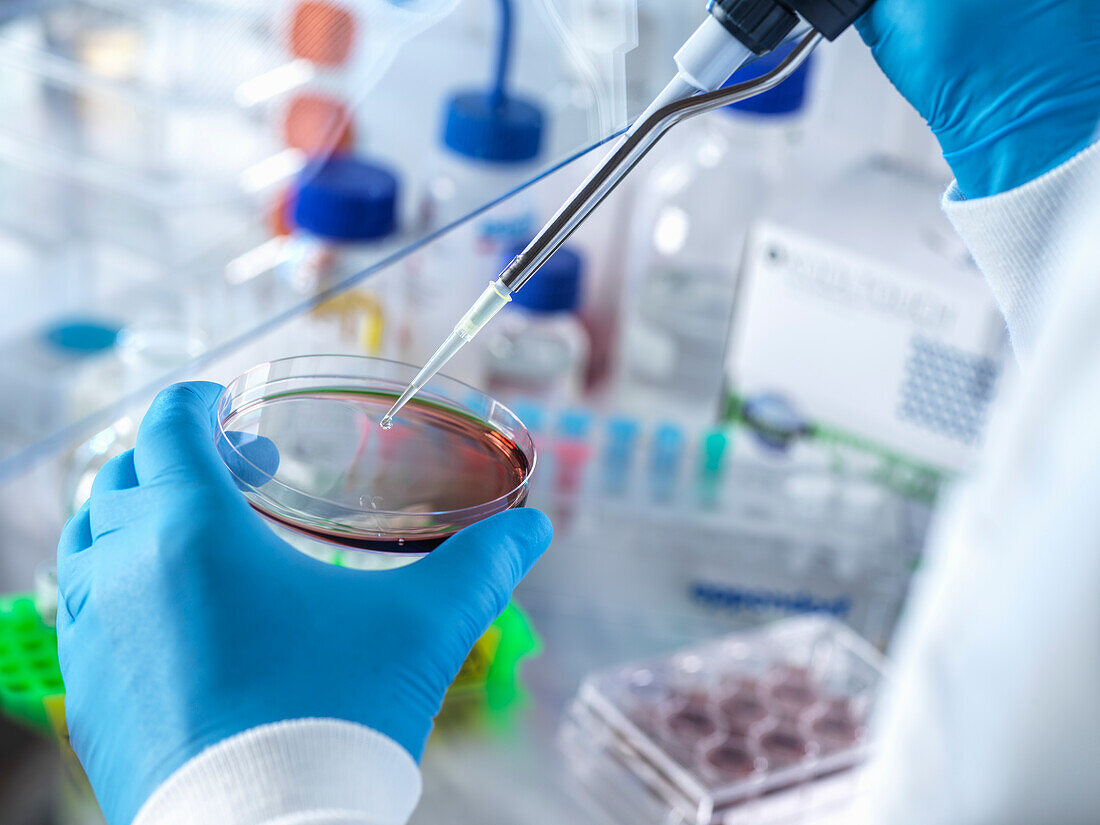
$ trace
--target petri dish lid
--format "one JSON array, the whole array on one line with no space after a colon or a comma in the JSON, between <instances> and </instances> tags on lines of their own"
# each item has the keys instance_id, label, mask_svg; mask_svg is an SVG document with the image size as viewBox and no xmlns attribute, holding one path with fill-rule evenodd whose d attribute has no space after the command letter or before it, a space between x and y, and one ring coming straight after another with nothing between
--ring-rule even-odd
<instances>
[{"instance_id":1,"label":"petri dish lid","mask_svg":"<svg viewBox=\"0 0 1100 825\"><path fill-rule=\"evenodd\" d=\"M416 373L417 367L380 359L352 356L303 356L260 364L229 384L218 403L216 436L219 452L248 501L262 515L281 526L323 542L371 552L423 554L459 530L495 513L524 504L536 457L533 441L521 421L506 406L472 387L438 375L386 431L377 422Z\"/></svg>"}]
</instances>

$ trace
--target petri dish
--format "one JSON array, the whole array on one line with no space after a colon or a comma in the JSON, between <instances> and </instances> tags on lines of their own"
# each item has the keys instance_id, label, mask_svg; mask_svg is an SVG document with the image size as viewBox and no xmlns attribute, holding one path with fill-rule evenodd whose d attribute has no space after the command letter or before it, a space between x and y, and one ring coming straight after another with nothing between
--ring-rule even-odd
<instances>
[{"instance_id":1,"label":"petri dish","mask_svg":"<svg viewBox=\"0 0 1100 825\"><path fill-rule=\"evenodd\" d=\"M249 503L285 538L311 554L321 546L410 560L427 553L460 530L487 517L525 503L536 457L533 439L517 416L495 399L459 381L437 375L386 431L377 423L417 372L414 366L376 358L320 355L289 358L258 365L231 382L218 401L215 437L220 454Z\"/></svg>"}]
</instances>

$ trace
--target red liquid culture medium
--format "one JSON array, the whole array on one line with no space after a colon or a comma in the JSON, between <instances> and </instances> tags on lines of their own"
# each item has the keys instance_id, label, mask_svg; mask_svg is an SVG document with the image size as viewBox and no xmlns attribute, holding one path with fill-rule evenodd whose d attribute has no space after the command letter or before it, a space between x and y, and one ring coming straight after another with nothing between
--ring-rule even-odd
<instances>
[{"instance_id":1,"label":"red liquid culture medium","mask_svg":"<svg viewBox=\"0 0 1100 825\"><path fill-rule=\"evenodd\" d=\"M787 715L796 716L820 699L820 693L807 673L799 668L782 668L775 673L769 681L766 697L776 712Z\"/></svg>"},{"instance_id":2,"label":"red liquid culture medium","mask_svg":"<svg viewBox=\"0 0 1100 825\"><path fill-rule=\"evenodd\" d=\"M262 418L247 405L235 411L221 424L226 432L239 431L270 439L278 453L278 470L244 491L253 507L285 528L323 542L366 551L409 554L426 553L463 527L525 502L531 464L526 451L510 437L475 417L431 401L410 401L388 431L377 425L395 399L395 394L337 389L300 392L262 399Z\"/></svg>"},{"instance_id":3,"label":"red liquid culture medium","mask_svg":"<svg viewBox=\"0 0 1100 825\"><path fill-rule=\"evenodd\" d=\"M732 738L706 751L704 758L708 767L717 774L726 779L741 779L751 775L758 769L758 759L754 754L749 743L742 739Z\"/></svg>"},{"instance_id":4,"label":"red liquid culture medium","mask_svg":"<svg viewBox=\"0 0 1100 825\"><path fill-rule=\"evenodd\" d=\"M811 744L794 729L780 726L762 735L759 740L759 744L768 761L770 767L777 768L797 763L811 754Z\"/></svg>"},{"instance_id":5,"label":"red liquid culture medium","mask_svg":"<svg viewBox=\"0 0 1100 825\"><path fill-rule=\"evenodd\" d=\"M702 705L690 704L674 712L668 716L665 722L671 734L682 741L697 741L714 734L719 729L716 721L710 716Z\"/></svg>"},{"instance_id":6,"label":"red liquid culture medium","mask_svg":"<svg viewBox=\"0 0 1100 825\"><path fill-rule=\"evenodd\" d=\"M859 714L845 700L833 701L823 712L815 715L810 725L810 729L813 735L821 744L823 750L839 750L854 745L864 738L864 724Z\"/></svg>"},{"instance_id":7,"label":"red liquid culture medium","mask_svg":"<svg viewBox=\"0 0 1100 825\"><path fill-rule=\"evenodd\" d=\"M746 733L751 726L762 721L768 717L769 711L759 697L755 689L750 686L742 686L719 702L719 708L726 718L730 730L735 732Z\"/></svg>"}]
</instances>

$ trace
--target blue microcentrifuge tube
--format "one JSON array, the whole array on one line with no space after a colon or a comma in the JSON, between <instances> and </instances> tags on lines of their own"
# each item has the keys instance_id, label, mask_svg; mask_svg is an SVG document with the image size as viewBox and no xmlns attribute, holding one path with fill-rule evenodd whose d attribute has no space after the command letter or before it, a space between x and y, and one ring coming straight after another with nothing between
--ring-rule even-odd
<instances>
[{"instance_id":1,"label":"blue microcentrifuge tube","mask_svg":"<svg viewBox=\"0 0 1100 825\"><path fill-rule=\"evenodd\" d=\"M671 424L662 424L657 427L653 438L650 469L651 475L651 486L653 497L658 503L670 503L675 498L679 477L685 438L681 428Z\"/></svg>"},{"instance_id":2,"label":"blue microcentrifuge tube","mask_svg":"<svg viewBox=\"0 0 1100 825\"><path fill-rule=\"evenodd\" d=\"M640 427L636 420L624 417L617 417L608 420L606 427L606 440L601 459L601 492L607 496L621 497L628 491L632 474Z\"/></svg>"}]
</instances>

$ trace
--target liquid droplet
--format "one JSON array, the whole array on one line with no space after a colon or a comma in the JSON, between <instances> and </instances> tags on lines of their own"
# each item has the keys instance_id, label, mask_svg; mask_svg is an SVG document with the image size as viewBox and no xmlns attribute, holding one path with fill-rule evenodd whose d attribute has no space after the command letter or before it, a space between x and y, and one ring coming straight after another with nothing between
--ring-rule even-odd
<instances>
[{"instance_id":1,"label":"liquid droplet","mask_svg":"<svg viewBox=\"0 0 1100 825\"><path fill-rule=\"evenodd\" d=\"M393 425L393 420L391 416L387 415L381 419L380 423L380 427L384 430L390 430Z\"/></svg>"}]
</instances>

